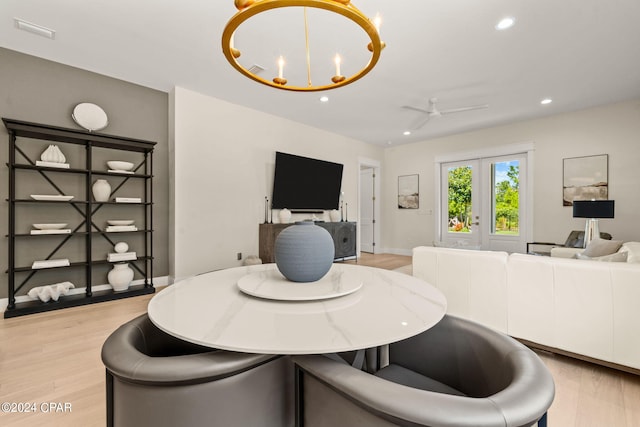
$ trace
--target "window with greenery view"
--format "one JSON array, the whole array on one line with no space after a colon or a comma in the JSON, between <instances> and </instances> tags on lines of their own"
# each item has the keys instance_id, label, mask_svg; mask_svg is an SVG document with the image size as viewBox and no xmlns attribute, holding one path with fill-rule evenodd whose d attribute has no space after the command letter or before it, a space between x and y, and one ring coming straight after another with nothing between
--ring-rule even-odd
<instances>
[{"instance_id":1,"label":"window with greenery view","mask_svg":"<svg viewBox=\"0 0 640 427\"><path fill-rule=\"evenodd\" d=\"M472 179L472 170L471 166L462 166L448 169L448 230L451 232L470 232L471 215Z\"/></svg>"},{"instance_id":2,"label":"window with greenery view","mask_svg":"<svg viewBox=\"0 0 640 427\"><path fill-rule=\"evenodd\" d=\"M493 205L494 226L492 231L497 234L508 235L519 235L519 161L507 161L494 163L492 176L494 192Z\"/></svg>"}]
</instances>

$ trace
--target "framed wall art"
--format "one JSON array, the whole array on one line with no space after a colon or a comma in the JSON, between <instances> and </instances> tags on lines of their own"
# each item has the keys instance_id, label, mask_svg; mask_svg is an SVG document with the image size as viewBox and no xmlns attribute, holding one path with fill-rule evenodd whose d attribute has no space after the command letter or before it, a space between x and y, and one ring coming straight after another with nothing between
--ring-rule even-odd
<instances>
[{"instance_id":1,"label":"framed wall art","mask_svg":"<svg viewBox=\"0 0 640 427\"><path fill-rule=\"evenodd\" d=\"M599 155L569 158L563 159L563 206L572 206L574 200L608 200L608 154Z\"/></svg>"},{"instance_id":2,"label":"framed wall art","mask_svg":"<svg viewBox=\"0 0 640 427\"><path fill-rule=\"evenodd\" d=\"M398 209L419 209L419 174L413 175L398 176Z\"/></svg>"}]
</instances>

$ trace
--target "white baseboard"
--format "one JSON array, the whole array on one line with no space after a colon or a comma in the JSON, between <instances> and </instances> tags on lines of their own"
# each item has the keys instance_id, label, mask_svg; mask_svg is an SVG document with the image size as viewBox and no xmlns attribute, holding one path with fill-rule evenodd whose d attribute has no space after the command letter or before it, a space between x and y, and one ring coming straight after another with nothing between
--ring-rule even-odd
<instances>
[{"instance_id":1,"label":"white baseboard","mask_svg":"<svg viewBox=\"0 0 640 427\"><path fill-rule=\"evenodd\" d=\"M169 276L163 276L159 277L153 278L153 283L154 287L165 286L170 284ZM112 286L108 284L92 286L92 291L98 291L107 290L112 288ZM16 296L16 303L28 301L37 300L37 298L32 298L27 295ZM8 305L8 298L2 298L0 301L0 314L7 310L6 309ZM69 290L69 295L80 294L85 292L86 288L84 287L82 288L74 288ZM144 283L143 279L132 281L132 285L139 285Z\"/></svg>"},{"instance_id":2,"label":"white baseboard","mask_svg":"<svg viewBox=\"0 0 640 427\"><path fill-rule=\"evenodd\" d=\"M408 256L412 256L412 249L392 248L384 248L382 252L380 253L386 253L398 255Z\"/></svg>"}]
</instances>

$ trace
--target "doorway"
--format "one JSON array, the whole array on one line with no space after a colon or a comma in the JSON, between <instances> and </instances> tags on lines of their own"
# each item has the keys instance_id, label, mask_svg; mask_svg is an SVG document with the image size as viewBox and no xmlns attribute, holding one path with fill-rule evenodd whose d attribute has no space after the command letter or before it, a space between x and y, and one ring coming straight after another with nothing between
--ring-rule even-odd
<instances>
[{"instance_id":1,"label":"doorway","mask_svg":"<svg viewBox=\"0 0 640 427\"><path fill-rule=\"evenodd\" d=\"M373 254L378 253L379 231L378 217L379 207L379 165L372 161L367 162L361 161L360 166L359 189L359 233L360 251Z\"/></svg>"},{"instance_id":2,"label":"doorway","mask_svg":"<svg viewBox=\"0 0 640 427\"><path fill-rule=\"evenodd\" d=\"M529 227L529 185L528 156L526 152L499 156L481 157L465 160L444 162L440 164L440 207L439 236L444 246L512 252L525 252Z\"/></svg>"}]
</instances>

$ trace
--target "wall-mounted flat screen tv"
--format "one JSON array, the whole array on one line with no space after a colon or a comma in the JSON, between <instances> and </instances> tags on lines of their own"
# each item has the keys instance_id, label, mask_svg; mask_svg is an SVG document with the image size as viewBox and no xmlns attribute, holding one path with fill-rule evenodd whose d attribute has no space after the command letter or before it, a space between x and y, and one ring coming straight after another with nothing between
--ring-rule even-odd
<instances>
[{"instance_id":1,"label":"wall-mounted flat screen tv","mask_svg":"<svg viewBox=\"0 0 640 427\"><path fill-rule=\"evenodd\" d=\"M305 211L316 211L338 209L340 199L343 165L336 163L280 152L276 152L275 172L272 199L272 208L277 209L286 208L290 210Z\"/></svg>"}]
</instances>

